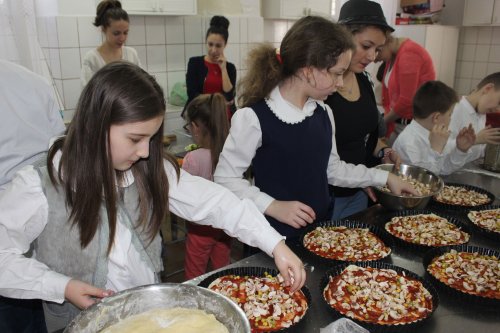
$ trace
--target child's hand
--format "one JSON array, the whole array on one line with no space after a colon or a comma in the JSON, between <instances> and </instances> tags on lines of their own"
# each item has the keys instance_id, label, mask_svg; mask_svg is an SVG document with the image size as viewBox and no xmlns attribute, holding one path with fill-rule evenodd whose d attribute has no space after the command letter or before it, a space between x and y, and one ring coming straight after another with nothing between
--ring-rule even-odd
<instances>
[{"instance_id":1,"label":"child's hand","mask_svg":"<svg viewBox=\"0 0 500 333\"><path fill-rule=\"evenodd\" d=\"M110 290L105 290L95 287L84 282L78 280L72 279L67 283L65 290L65 298L71 303L80 309L85 309L91 306L96 302L94 298L101 298L108 297L114 294L114 292Z\"/></svg>"},{"instance_id":2,"label":"child's hand","mask_svg":"<svg viewBox=\"0 0 500 333\"><path fill-rule=\"evenodd\" d=\"M395 174L389 173L389 178L388 176L387 184L392 193L397 194L395 195L400 195L404 193L413 194L411 195L419 196L420 194L411 184L405 181L401 178Z\"/></svg>"},{"instance_id":3,"label":"child's hand","mask_svg":"<svg viewBox=\"0 0 500 333\"><path fill-rule=\"evenodd\" d=\"M450 131L448 130L448 126L447 126L440 124L435 124L429 134L429 139L431 147L433 150L441 154L445 146L450 135Z\"/></svg>"},{"instance_id":4,"label":"child's hand","mask_svg":"<svg viewBox=\"0 0 500 333\"><path fill-rule=\"evenodd\" d=\"M493 128L490 126L488 126L483 129L477 133L476 137L476 141L475 144L483 144L487 143L494 144L500 144L500 128Z\"/></svg>"},{"instance_id":5,"label":"child's hand","mask_svg":"<svg viewBox=\"0 0 500 333\"><path fill-rule=\"evenodd\" d=\"M304 227L313 222L316 218L314 210L309 206L298 201L284 201L274 200L265 211L265 214L270 216L276 219L281 222L289 225L297 229Z\"/></svg>"},{"instance_id":6,"label":"child's hand","mask_svg":"<svg viewBox=\"0 0 500 333\"><path fill-rule=\"evenodd\" d=\"M384 157L382 159L382 163L389 164L395 164L395 168L398 170L402 161L399 155L394 149L390 148L391 149L385 149Z\"/></svg>"},{"instance_id":7,"label":"child's hand","mask_svg":"<svg viewBox=\"0 0 500 333\"><path fill-rule=\"evenodd\" d=\"M306 277L306 274L304 266L302 262L287 246L284 241L280 241L273 250L273 254L276 265L281 274L285 281L285 286L291 286L291 291L292 293L300 289L304 285Z\"/></svg>"},{"instance_id":8,"label":"child's hand","mask_svg":"<svg viewBox=\"0 0 500 333\"><path fill-rule=\"evenodd\" d=\"M469 149L473 145L476 140L476 137L475 132L471 124L469 124L469 126L461 129L456 138L456 144L458 149L463 152L466 153Z\"/></svg>"}]
</instances>

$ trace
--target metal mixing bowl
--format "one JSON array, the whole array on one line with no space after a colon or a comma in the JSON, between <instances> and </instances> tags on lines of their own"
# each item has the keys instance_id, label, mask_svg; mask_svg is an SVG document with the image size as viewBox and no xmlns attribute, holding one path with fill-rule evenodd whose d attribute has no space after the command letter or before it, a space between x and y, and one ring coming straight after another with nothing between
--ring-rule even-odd
<instances>
[{"instance_id":1,"label":"metal mixing bowl","mask_svg":"<svg viewBox=\"0 0 500 333\"><path fill-rule=\"evenodd\" d=\"M230 333L251 333L249 322L241 308L227 297L218 294L208 289L191 285L167 283L139 287L122 291L110 297L104 299L100 302L81 312L68 326L64 332L93 333L108 327L130 316L154 309L179 307L201 309L215 316L219 321L227 327Z\"/></svg>"},{"instance_id":2,"label":"metal mixing bowl","mask_svg":"<svg viewBox=\"0 0 500 333\"><path fill-rule=\"evenodd\" d=\"M440 192L444 186L443 180L438 176L426 169L420 167L403 164L400 165L399 169L396 169L394 164L382 164L375 167L377 169L388 171L397 175L411 176L413 179L422 183L430 185L431 193L423 196L412 196L396 195L391 192L387 192L378 187L373 187L376 196L379 203L389 210L421 209L425 207L433 196Z\"/></svg>"}]
</instances>

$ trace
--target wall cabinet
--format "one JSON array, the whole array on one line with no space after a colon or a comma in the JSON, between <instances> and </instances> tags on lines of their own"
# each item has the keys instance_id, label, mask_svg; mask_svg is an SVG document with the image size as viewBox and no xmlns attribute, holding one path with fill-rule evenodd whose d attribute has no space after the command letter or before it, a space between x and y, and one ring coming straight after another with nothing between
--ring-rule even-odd
<instances>
[{"instance_id":1,"label":"wall cabinet","mask_svg":"<svg viewBox=\"0 0 500 333\"><path fill-rule=\"evenodd\" d=\"M399 37L407 37L422 45L429 53L433 61L436 73L437 79L442 81L451 87L454 87L456 61L457 57L459 34L459 27L435 25L399 25L394 27L396 28L395 35Z\"/></svg>"},{"instance_id":2,"label":"wall cabinet","mask_svg":"<svg viewBox=\"0 0 500 333\"><path fill-rule=\"evenodd\" d=\"M266 0L262 2L262 16L267 19L296 19L308 15L312 15L331 16L331 0L297 0L293 1L287 0Z\"/></svg>"},{"instance_id":3,"label":"wall cabinet","mask_svg":"<svg viewBox=\"0 0 500 333\"><path fill-rule=\"evenodd\" d=\"M466 26L491 25L500 25L500 0L465 0L464 8L463 25Z\"/></svg>"},{"instance_id":4,"label":"wall cabinet","mask_svg":"<svg viewBox=\"0 0 500 333\"><path fill-rule=\"evenodd\" d=\"M129 14L144 15L197 15L197 0L122 0L122 6Z\"/></svg>"}]
</instances>

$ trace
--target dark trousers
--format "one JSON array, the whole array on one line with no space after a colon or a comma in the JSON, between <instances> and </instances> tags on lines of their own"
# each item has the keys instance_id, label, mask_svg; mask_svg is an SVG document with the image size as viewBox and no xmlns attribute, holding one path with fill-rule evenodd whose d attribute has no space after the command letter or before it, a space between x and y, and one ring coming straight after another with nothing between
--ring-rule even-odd
<instances>
[{"instance_id":1,"label":"dark trousers","mask_svg":"<svg viewBox=\"0 0 500 333\"><path fill-rule=\"evenodd\" d=\"M47 333L43 309L41 300L26 300L6 298L0 296L0 332L5 333Z\"/></svg>"}]
</instances>

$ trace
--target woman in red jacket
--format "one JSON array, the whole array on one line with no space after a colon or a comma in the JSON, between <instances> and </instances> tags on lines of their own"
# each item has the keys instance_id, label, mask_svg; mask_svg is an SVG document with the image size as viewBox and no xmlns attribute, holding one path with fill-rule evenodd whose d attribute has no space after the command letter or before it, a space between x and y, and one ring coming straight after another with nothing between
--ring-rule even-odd
<instances>
[{"instance_id":1,"label":"woman in red jacket","mask_svg":"<svg viewBox=\"0 0 500 333\"><path fill-rule=\"evenodd\" d=\"M418 88L424 83L431 80L435 80L436 76L432 60L428 52L421 46L412 40L407 38L398 38L388 35L386 43L377 56L377 61L381 60L386 62L385 68L382 81L382 101L385 111L384 119L387 125L387 132L386 136L390 138L389 141L393 142L397 136L412 119L412 104L413 98Z\"/></svg>"}]
</instances>

